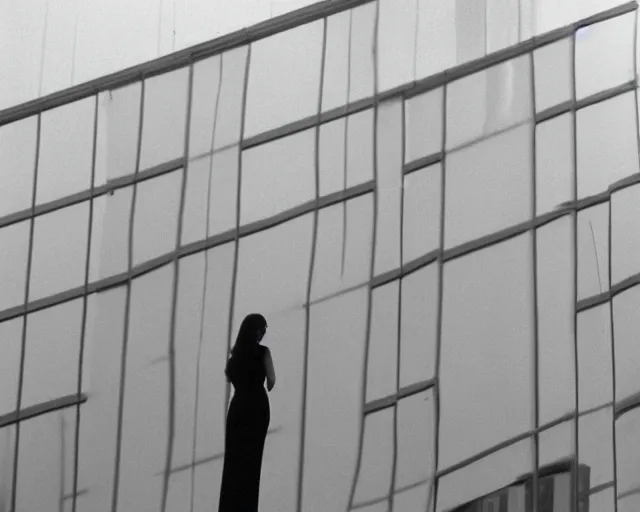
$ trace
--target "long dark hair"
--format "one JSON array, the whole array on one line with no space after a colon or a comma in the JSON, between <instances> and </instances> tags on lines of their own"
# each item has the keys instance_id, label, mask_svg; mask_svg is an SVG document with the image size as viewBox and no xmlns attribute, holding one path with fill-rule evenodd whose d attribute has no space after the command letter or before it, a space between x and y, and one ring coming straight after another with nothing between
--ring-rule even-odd
<instances>
[{"instance_id":1,"label":"long dark hair","mask_svg":"<svg viewBox=\"0 0 640 512\"><path fill-rule=\"evenodd\" d=\"M268 326L265 318L260 314L254 313L246 316L241 324L236 341L231 352L231 356L227 362L225 372L228 381L232 381L236 369L240 360L255 355L257 347L259 346L259 341L257 333Z\"/></svg>"}]
</instances>

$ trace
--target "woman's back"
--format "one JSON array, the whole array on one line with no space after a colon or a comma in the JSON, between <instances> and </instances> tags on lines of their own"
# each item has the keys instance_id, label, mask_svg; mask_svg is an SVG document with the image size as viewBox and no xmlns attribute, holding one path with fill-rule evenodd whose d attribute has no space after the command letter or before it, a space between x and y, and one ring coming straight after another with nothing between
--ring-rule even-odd
<instances>
[{"instance_id":1,"label":"woman's back","mask_svg":"<svg viewBox=\"0 0 640 512\"><path fill-rule=\"evenodd\" d=\"M265 347L259 345L233 355L228 364L227 369L227 376L237 392L264 389L264 384L266 377L266 371L264 361L264 357Z\"/></svg>"}]
</instances>

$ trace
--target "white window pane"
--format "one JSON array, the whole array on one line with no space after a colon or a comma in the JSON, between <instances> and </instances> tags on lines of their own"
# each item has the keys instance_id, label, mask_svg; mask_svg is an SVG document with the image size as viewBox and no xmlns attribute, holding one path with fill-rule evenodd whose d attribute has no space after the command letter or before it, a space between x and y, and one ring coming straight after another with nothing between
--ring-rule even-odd
<instances>
[{"instance_id":1,"label":"white window pane","mask_svg":"<svg viewBox=\"0 0 640 512\"><path fill-rule=\"evenodd\" d=\"M591 488L611 482L614 478L613 441L613 408L609 407L603 410L579 418L579 458L580 464L586 464L590 469L589 483Z\"/></svg>"},{"instance_id":2,"label":"white window pane","mask_svg":"<svg viewBox=\"0 0 640 512\"><path fill-rule=\"evenodd\" d=\"M575 425L574 421L567 421L539 433L539 466L544 467L561 461L565 461L573 457L575 453Z\"/></svg>"},{"instance_id":3,"label":"white window pane","mask_svg":"<svg viewBox=\"0 0 640 512\"><path fill-rule=\"evenodd\" d=\"M417 20L418 13L416 0L381 0L379 4L379 19L378 34L380 91L388 90L413 80L415 74L414 69Z\"/></svg>"},{"instance_id":4,"label":"white window pane","mask_svg":"<svg viewBox=\"0 0 640 512\"><path fill-rule=\"evenodd\" d=\"M185 67L145 80L145 97L140 167L143 170L163 163L170 160L184 156L186 116L188 96L189 69Z\"/></svg>"},{"instance_id":5,"label":"white window pane","mask_svg":"<svg viewBox=\"0 0 640 512\"><path fill-rule=\"evenodd\" d=\"M87 247L89 208L89 203L85 202L74 206L67 207L45 215L35 218L33 255L30 294L30 300L35 300L76 287L80 286L84 283Z\"/></svg>"},{"instance_id":6,"label":"white window pane","mask_svg":"<svg viewBox=\"0 0 640 512\"><path fill-rule=\"evenodd\" d=\"M606 191L608 186L626 177L638 172L638 152L636 135L634 94L631 92L577 111L577 142L578 198L582 198Z\"/></svg>"},{"instance_id":7,"label":"white window pane","mask_svg":"<svg viewBox=\"0 0 640 512\"><path fill-rule=\"evenodd\" d=\"M22 338L23 318L19 317L14 319L0 323L0 339L2 339L2 347L0 353L0 415L8 414L15 411L17 403L18 383L20 368L20 360L22 348ZM3 428L0 432L0 438L7 432ZM0 450L2 450L2 442L0 439ZM0 476L0 483L4 479Z\"/></svg>"},{"instance_id":8,"label":"white window pane","mask_svg":"<svg viewBox=\"0 0 640 512\"><path fill-rule=\"evenodd\" d=\"M611 353L611 327L609 309L609 303L579 313L578 318L579 406L581 411L602 405L609 402L613 399L613 383Z\"/></svg>"},{"instance_id":9,"label":"white window pane","mask_svg":"<svg viewBox=\"0 0 640 512\"><path fill-rule=\"evenodd\" d=\"M2 286L0 288L0 310L23 304L25 299L26 273L29 247L30 221L24 221L19 223L0 229L0 262Z\"/></svg>"},{"instance_id":10,"label":"white window pane","mask_svg":"<svg viewBox=\"0 0 640 512\"><path fill-rule=\"evenodd\" d=\"M531 163L532 165L530 127L523 126L448 155L446 167L445 232L445 248L450 248L477 238L525 221L531 218Z\"/></svg>"},{"instance_id":11,"label":"white window pane","mask_svg":"<svg viewBox=\"0 0 640 512\"><path fill-rule=\"evenodd\" d=\"M269 37L252 43L249 83L247 94L245 136L251 136L315 114L318 107L318 95L321 73L321 58L323 41L323 21L317 21Z\"/></svg>"},{"instance_id":12,"label":"white window pane","mask_svg":"<svg viewBox=\"0 0 640 512\"><path fill-rule=\"evenodd\" d=\"M603 512L614 512L616 509L615 505L615 501L614 488L610 488L605 490L589 496L589 510L597 510ZM620 512L622 508L618 507L618 511Z\"/></svg>"},{"instance_id":13,"label":"white window pane","mask_svg":"<svg viewBox=\"0 0 640 512\"><path fill-rule=\"evenodd\" d=\"M0 216L6 215L30 208L32 203L36 150L37 124L37 117L31 117L0 127L0 180L3 185L0 189Z\"/></svg>"},{"instance_id":14,"label":"white window pane","mask_svg":"<svg viewBox=\"0 0 640 512\"><path fill-rule=\"evenodd\" d=\"M526 234L519 237L447 263L444 272L441 369L440 467L446 467L529 429L532 425L533 372L533 329L531 236ZM506 410L510 411L508 417L502 413Z\"/></svg>"},{"instance_id":15,"label":"white window pane","mask_svg":"<svg viewBox=\"0 0 640 512\"><path fill-rule=\"evenodd\" d=\"M634 256L640 252L640 186L634 186L619 191L611 196L611 250L612 280L614 284L632 276L640 271L640 265Z\"/></svg>"},{"instance_id":16,"label":"white window pane","mask_svg":"<svg viewBox=\"0 0 640 512\"><path fill-rule=\"evenodd\" d=\"M640 459L637 455L640 450L640 408L636 408L619 417L616 421L617 488L618 496L633 490L637 490L640 486Z\"/></svg>"},{"instance_id":17,"label":"white window pane","mask_svg":"<svg viewBox=\"0 0 640 512\"><path fill-rule=\"evenodd\" d=\"M206 153L210 153L213 149L214 130L218 127L216 125L218 109L220 108L221 84L223 68L222 63L223 59L222 55L216 55L207 59L196 62L193 66L193 78L190 127L189 154L190 159Z\"/></svg>"},{"instance_id":18,"label":"white window pane","mask_svg":"<svg viewBox=\"0 0 640 512\"><path fill-rule=\"evenodd\" d=\"M404 387L432 378L435 371L435 359L437 336L438 291L438 264L432 264L427 267L414 272L403 278L402 285L401 341L400 366L400 386Z\"/></svg>"},{"instance_id":19,"label":"white window pane","mask_svg":"<svg viewBox=\"0 0 640 512\"><path fill-rule=\"evenodd\" d=\"M323 82L322 110L325 111L345 105L347 100L349 81L349 45L352 11L346 11L327 18L327 35Z\"/></svg>"},{"instance_id":20,"label":"white window pane","mask_svg":"<svg viewBox=\"0 0 640 512\"><path fill-rule=\"evenodd\" d=\"M421 79L454 66L456 62L456 5L453 1L443 2L439 0L419 0L419 19L417 51L417 74L416 79Z\"/></svg>"},{"instance_id":21,"label":"white window pane","mask_svg":"<svg viewBox=\"0 0 640 512\"><path fill-rule=\"evenodd\" d=\"M554 210L563 204L574 199L573 141L573 120L571 114L567 114L537 125L536 132L536 215L540 215Z\"/></svg>"},{"instance_id":22,"label":"white window pane","mask_svg":"<svg viewBox=\"0 0 640 512\"><path fill-rule=\"evenodd\" d=\"M578 212L578 300L602 293L609 289L609 205L606 203Z\"/></svg>"},{"instance_id":23,"label":"white window pane","mask_svg":"<svg viewBox=\"0 0 640 512\"><path fill-rule=\"evenodd\" d=\"M578 99L588 96L627 82L634 79L634 30L635 12L621 16L580 29L576 34L576 94Z\"/></svg>"},{"instance_id":24,"label":"white window pane","mask_svg":"<svg viewBox=\"0 0 640 512\"><path fill-rule=\"evenodd\" d=\"M480 58L484 56L486 52L486 42L487 38L486 29L487 16L486 0L455 0L456 29L456 47L457 55L456 64L460 64Z\"/></svg>"},{"instance_id":25,"label":"white window pane","mask_svg":"<svg viewBox=\"0 0 640 512\"><path fill-rule=\"evenodd\" d=\"M429 484L422 485L398 492L395 494L393 504L394 508L394 512L405 512L422 511L432 512L433 508L431 505L428 509L427 506L427 499L428 501L432 483L427 483Z\"/></svg>"},{"instance_id":26,"label":"white window pane","mask_svg":"<svg viewBox=\"0 0 640 512\"><path fill-rule=\"evenodd\" d=\"M512 0L485 0L487 13L487 53L491 53L519 43L519 27L520 1L516 2Z\"/></svg>"},{"instance_id":27,"label":"white window pane","mask_svg":"<svg viewBox=\"0 0 640 512\"><path fill-rule=\"evenodd\" d=\"M348 136L347 159L347 187L352 187L368 181L373 180L373 160L374 156L373 145L373 140L374 132L373 121L374 117L372 108L353 115L349 116L347 123Z\"/></svg>"},{"instance_id":28,"label":"white window pane","mask_svg":"<svg viewBox=\"0 0 640 512\"><path fill-rule=\"evenodd\" d=\"M2 486L3 492L0 498L0 503L6 510L10 510L12 501L13 493L12 488L14 471L16 426L14 424L0 429L0 481Z\"/></svg>"},{"instance_id":29,"label":"white window pane","mask_svg":"<svg viewBox=\"0 0 640 512\"><path fill-rule=\"evenodd\" d=\"M368 292L365 287L314 306L311 312L311 320L307 398L303 506L303 510L346 510L351 489L351 477L356 461L359 433L363 360L367 312Z\"/></svg>"},{"instance_id":30,"label":"white window pane","mask_svg":"<svg viewBox=\"0 0 640 512\"><path fill-rule=\"evenodd\" d=\"M442 150L443 122L442 112L443 106L443 89L439 88L406 100L405 105L405 163L440 152Z\"/></svg>"},{"instance_id":31,"label":"white window pane","mask_svg":"<svg viewBox=\"0 0 640 512\"><path fill-rule=\"evenodd\" d=\"M382 398L396 393L398 336L398 281L394 281L386 285L374 289L372 297L372 307L368 359L367 385L366 398L367 402Z\"/></svg>"},{"instance_id":32,"label":"white window pane","mask_svg":"<svg viewBox=\"0 0 640 512\"><path fill-rule=\"evenodd\" d=\"M314 199L315 195L315 130L311 129L259 146L243 153L242 174L241 223L243 225L272 216Z\"/></svg>"},{"instance_id":33,"label":"white window pane","mask_svg":"<svg viewBox=\"0 0 640 512\"><path fill-rule=\"evenodd\" d=\"M353 102L374 95L374 76L375 72L373 48L375 43L374 39L375 35L376 3L368 3L353 10L351 30L351 56L349 102Z\"/></svg>"},{"instance_id":34,"label":"white window pane","mask_svg":"<svg viewBox=\"0 0 640 512\"><path fill-rule=\"evenodd\" d=\"M538 300L539 391L540 409L540 423L544 424L572 411L575 407L574 338L574 316L575 312L574 289L573 220L566 216L537 230Z\"/></svg>"},{"instance_id":35,"label":"white window pane","mask_svg":"<svg viewBox=\"0 0 640 512\"><path fill-rule=\"evenodd\" d=\"M38 204L46 203L90 188L93 145L95 98L91 97L42 113L36 200Z\"/></svg>"},{"instance_id":36,"label":"white window pane","mask_svg":"<svg viewBox=\"0 0 640 512\"><path fill-rule=\"evenodd\" d=\"M613 316L615 332L614 333L616 373L615 377L616 391L616 398L618 402L640 391L640 367L636 362L638 342L638 333L640 329L640 316L638 312L640 308L640 287L633 287L615 296L613 300Z\"/></svg>"},{"instance_id":37,"label":"white window pane","mask_svg":"<svg viewBox=\"0 0 640 512\"><path fill-rule=\"evenodd\" d=\"M564 102L571 100L573 79L572 74L572 63L573 47L571 38L566 38L559 41L534 50L533 54L535 70L535 99L537 112L541 112Z\"/></svg>"},{"instance_id":38,"label":"white window pane","mask_svg":"<svg viewBox=\"0 0 640 512\"><path fill-rule=\"evenodd\" d=\"M246 61L248 54L248 45L223 53L223 65L222 82L220 94L220 100L218 104L214 149L220 149L240 143L242 119L244 96L244 86L246 70Z\"/></svg>"},{"instance_id":39,"label":"white window pane","mask_svg":"<svg viewBox=\"0 0 640 512\"><path fill-rule=\"evenodd\" d=\"M346 130L348 118L340 118L340 119L320 125L319 158L319 194L322 196L337 192L346 188L346 164L345 153L347 150L348 139L346 137Z\"/></svg>"}]
</instances>

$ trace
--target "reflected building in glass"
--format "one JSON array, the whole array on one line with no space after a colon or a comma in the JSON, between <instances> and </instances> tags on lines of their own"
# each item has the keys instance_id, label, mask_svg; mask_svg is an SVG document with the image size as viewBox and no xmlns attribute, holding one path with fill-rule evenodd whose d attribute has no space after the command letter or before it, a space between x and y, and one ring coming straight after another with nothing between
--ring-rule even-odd
<instances>
[{"instance_id":1,"label":"reflected building in glass","mask_svg":"<svg viewBox=\"0 0 640 512\"><path fill-rule=\"evenodd\" d=\"M631 512L640 507L640 314L640 196L637 58L637 4L602 0L587 7L531 1L327 0L220 39L0 112L0 341L0 510L59 511L205 511L217 503L223 460L225 415L232 391L222 372L240 322L247 313L263 312L278 374L262 473L261 511L462 512Z\"/></svg>"}]
</instances>

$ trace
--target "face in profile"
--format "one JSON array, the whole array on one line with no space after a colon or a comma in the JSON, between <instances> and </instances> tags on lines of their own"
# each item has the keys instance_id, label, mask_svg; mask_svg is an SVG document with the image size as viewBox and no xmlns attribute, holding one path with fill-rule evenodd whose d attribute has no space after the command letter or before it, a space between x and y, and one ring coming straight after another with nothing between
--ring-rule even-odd
<instances>
[{"instance_id":1,"label":"face in profile","mask_svg":"<svg viewBox=\"0 0 640 512\"><path fill-rule=\"evenodd\" d=\"M267 330L267 326L265 323L265 326L258 330L257 333L257 341L260 342L261 342L265 335Z\"/></svg>"}]
</instances>

